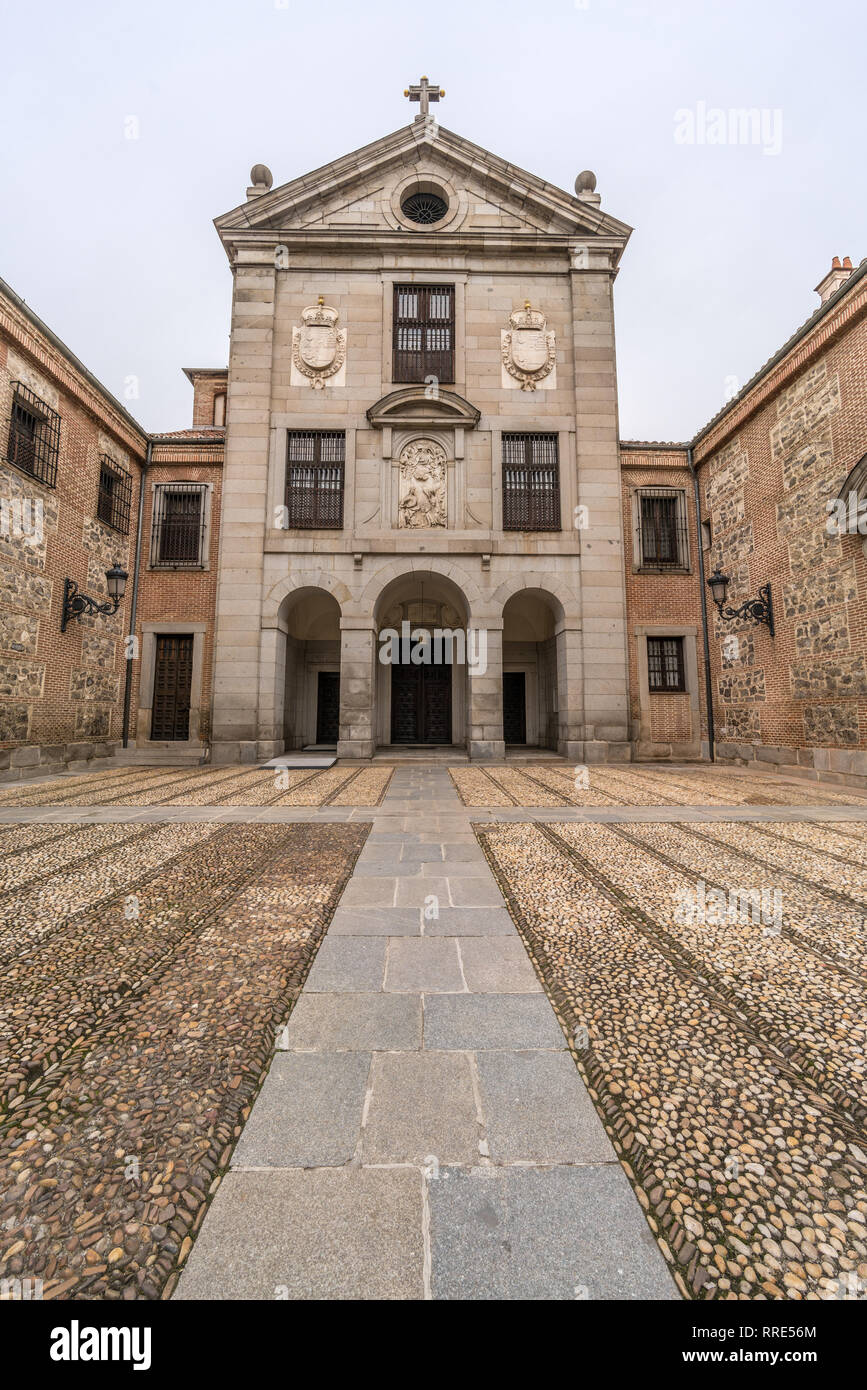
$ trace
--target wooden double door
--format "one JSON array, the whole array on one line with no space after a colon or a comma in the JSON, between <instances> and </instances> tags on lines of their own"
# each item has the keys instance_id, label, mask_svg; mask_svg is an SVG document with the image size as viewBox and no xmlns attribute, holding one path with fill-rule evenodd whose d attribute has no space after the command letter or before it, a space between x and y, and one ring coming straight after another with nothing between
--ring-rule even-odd
<instances>
[{"instance_id":1,"label":"wooden double door","mask_svg":"<svg viewBox=\"0 0 867 1390\"><path fill-rule=\"evenodd\" d=\"M393 744L450 744L452 737L452 711L451 707L452 667L448 664L396 665L392 665L391 706L391 738Z\"/></svg>"}]
</instances>

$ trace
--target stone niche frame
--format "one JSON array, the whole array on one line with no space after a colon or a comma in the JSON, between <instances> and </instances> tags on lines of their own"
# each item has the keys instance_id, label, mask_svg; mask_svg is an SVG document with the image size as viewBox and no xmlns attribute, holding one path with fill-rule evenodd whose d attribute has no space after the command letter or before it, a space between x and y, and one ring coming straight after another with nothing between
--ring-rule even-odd
<instances>
[{"instance_id":1,"label":"stone niche frame","mask_svg":"<svg viewBox=\"0 0 867 1390\"><path fill-rule=\"evenodd\" d=\"M423 383L399 388L381 399L366 412L370 425L381 432L381 515L384 524L408 540L414 536L436 537L440 533L465 530L466 516L465 431L476 428L480 418L480 411L455 392L441 390L435 398L427 398ZM399 527L399 478L400 456L405 447L416 440L428 440L440 446L446 455L446 526L412 530Z\"/></svg>"},{"instance_id":2,"label":"stone niche frame","mask_svg":"<svg viewBox=\"0 0 867 1390\"><path fill-rule=\"evenodd\" d=\"M633 752L636 760L668 757L674 759L702 757L701 723L697 650L698 627L689 625L663 624L652 625L638 624L632 629L636 647L639 703L639 717L633 740ZM652 736L651 701L655 698L665 697L664 692L650 694L647 646L647 637L681 637L684 641L685 693L689 696L691 737L688 741L665 744L654 742Z\"/></svg>"},{"instance_id":3,"label":"stone niche frame","mask_svg":"<svg viewBox=\"0 0 867 1390\"><path fill-rule=\"evenodd\" d=\"M136 747L168 746L180 749L198 749L203 747L200 734L204 641L208 625L204 622L144 622L142 626L142 653L139 686L138 712L145 725L146 733L141 733L141 724L137 727ZM151 730L155 669L156 639L158 635L187 635L193 634L193 661L190 692L189 735L188 740L154 741L150 738Z\"/></svg>"}]
</instances>

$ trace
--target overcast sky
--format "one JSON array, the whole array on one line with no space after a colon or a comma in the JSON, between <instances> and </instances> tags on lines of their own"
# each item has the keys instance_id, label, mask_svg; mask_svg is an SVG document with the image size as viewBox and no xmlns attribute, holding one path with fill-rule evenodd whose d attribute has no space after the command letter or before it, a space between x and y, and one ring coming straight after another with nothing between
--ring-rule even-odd
<instances>
[{"instance_id":1,"label":"overcast sky","mask_svg":"<svg viewBox=\"0 0 867 1390\"><path fill-rule=\"evenodd\" d=\"M401 91L424 72L448 91L437 118L450 129L570 191L580 169L595 169L603 208L635 228L615 286L622 437L685 440L716 411L735 382L743 383L818 305L813 289L836 255L867 256L867 203L863 160L865 19L862 0L820 4L797 0L648 0L438 0L437 4L390 0L169 0L45 3L24 10L2 0L6 36L0 150L0 273L148 429L174 429L191 423L191 392L181 366L226 364L231 286L228 265L210 220L243 201L252 163L265 162L278 185L406 124L413 114ZM749 108L761 113L755 130L742 131L727 113ZM130 399L128 379L136 378L140 396Z\"/></svg>"}]
</instances>

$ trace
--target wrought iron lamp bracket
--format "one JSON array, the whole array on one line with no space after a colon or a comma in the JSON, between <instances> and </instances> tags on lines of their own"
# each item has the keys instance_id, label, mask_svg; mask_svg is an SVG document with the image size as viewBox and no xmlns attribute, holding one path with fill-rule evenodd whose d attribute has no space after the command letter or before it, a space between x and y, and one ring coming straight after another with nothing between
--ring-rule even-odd
<instances>
[{"instance_id":1,"label":"wrought iron lamp bracket","mask_svg":"<svg viewBox=\"0 0 867 1390\"><path fill-rule=\"evenodd\" d=\"M67 578L64 584L64 593L63 606L60 631L64 633L69 622L74 618L80 622L84 613L95 615L112 615L117 612L120 605L120 599L110 600L106 603L101 604L88 595L79 591L78 586L75 582Z\"/></svg>"},{"instance_id":2,"label":"wrought iron lamp bracket","mask_svg":"<svg viewBox=\"0 0 867 1390\"><path fill-rule=\"evenodd\" d=\"M728 620L751 618L755 623L767 625L771 636L775 635L771 587L769 583L759 587L758 597L749 598L737 609L728 606L724 606L724 602L716 604L721 617Z\"/></svg>"}]
</instances>

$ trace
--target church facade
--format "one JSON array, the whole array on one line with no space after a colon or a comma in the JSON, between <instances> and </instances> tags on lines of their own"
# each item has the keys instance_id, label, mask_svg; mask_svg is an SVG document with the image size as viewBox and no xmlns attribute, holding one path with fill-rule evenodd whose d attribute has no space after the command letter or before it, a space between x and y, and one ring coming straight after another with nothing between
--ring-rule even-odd
<instances>
[{"instance_id":1,"label":"church facade","mask_svg":"<svg viewBox=\"0 0 867 1390\"><path fill-rule=\"evenodd\" d=\"M593 174L580 174L570 195L438 126L429 109L441 94L425 80L409 92L422 109L408 127L281 187L257 164L244 203L215 221L234 281L229 366L185 369L194 391L192 428L150 436L14 293L0 283L0 410L3 426L0 624L0 777L87 766L124 744L192 760L253 763L319 744L356 759L423 746L488 760L522 747L550 750L576 763L709 757L799 766L809 774L856 781L867 776L867 508L859 500L867 485L867 264L837 263L820 284L818 310L688 445L619 439L612 287L631 228L602 209ZM129 579L113 610L65 617L69 585L103 599L111 566ZM706 582L715 568L728 582L718 605Z\"/></svg>"},{"instance_id":2,"label":"church facade","mask_svg":"<svg viewBox=\"0 0 867 1390\"><path fill-rule=\"evenodd\" d=\"M590 185L576 197L566 195L441 128L428 113L397 133L279 189L259 167L245 205L216 221L234 276L214 676L213 757L248 760L336 737L338 754L368 758L379 745L440 743L464 746L472 757L503 757L504 730L578 760L629 757L627 666L612 284L630 228L602 212ZM430 635L409 661L388 659L388 632L406 633ZM436 632L452 633L452 661L433 647Z\"/></svg>"}]
</instances>

